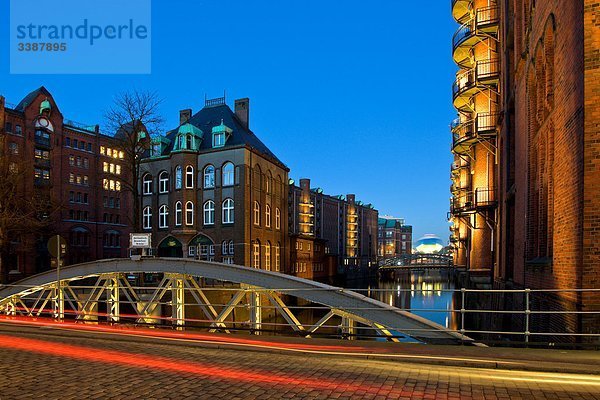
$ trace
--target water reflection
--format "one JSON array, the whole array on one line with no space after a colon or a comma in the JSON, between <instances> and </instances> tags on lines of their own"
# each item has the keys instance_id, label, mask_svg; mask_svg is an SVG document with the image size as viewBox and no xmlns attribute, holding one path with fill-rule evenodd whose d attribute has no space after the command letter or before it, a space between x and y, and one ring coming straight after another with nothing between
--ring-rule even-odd
<instances>
[{"instance_id":1,"label":"water reflection","mask_svg":"<svg viewBox=\"0 0 600 400\"><path fill-rule=\"evenodd\" d=\"M456 288L453 273L443 270L426 270L422 271L396 271L393 277L386 277L370 283L367 287L368 296L404 310L409 311L451 329L457 329L458 323L458 313L452 312L459 303L458 294L451 291Z\"/></svg>"}]
</instances>

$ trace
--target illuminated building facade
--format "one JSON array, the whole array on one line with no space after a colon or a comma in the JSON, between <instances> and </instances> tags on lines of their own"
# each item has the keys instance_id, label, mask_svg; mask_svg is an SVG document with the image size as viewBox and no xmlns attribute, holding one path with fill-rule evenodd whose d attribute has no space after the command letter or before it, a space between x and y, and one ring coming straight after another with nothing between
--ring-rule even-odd
<instances>
[{"instance_id":1,"label":"illuminated building facade","mask_svg":"<svg viewBox=\"0 0 600 400\"><path fill-rule=\"evenodd\" d=\"M452 40L453 58L459 68L452 89L453 103L459 117L451 123L452 150L455 155L451 170L452 185L451 213L451 240L454 245L454 265L465 268L473 275L477 274L490 277L494 262L494 233L497 217L496 167L498 126L501 114L500 85L500 44L499 37L500 9L495 0L452 0L452 15L460 25Z\"/></svg>"},{"instance_id":2,"label":"illuminated building facade","mask_svg":"<svg viewBox=\"0 0 600 400\"><path fill-rule=\"evenodd\" d=\"M194 114L189 109L180 111L180 125L162 137L153 139L151 153L142 163L140 190L142 194L142 227L145 232L151 232L156 255L166 257L185 257L236 264L273 271L284 271L289 257L287 208L288 184L288 169L260 140L249 128L249 99L235 100L235 112L226 103L224 98L206 100L204 107Z\"/></svg>"},{"instance_id":3,"label":"illuminated building facade","mask_svg":"<svg viewBox=\"0 0 600 400\"><path fill-rule=\"evenodd\" d=\"M295 242L313 240L312 249L323 249L322 259L320 254L313 255L313 266L316 262L315 277L331 276L337 273L347 276L366 275L376 270L377 252L377 227L378 211L370 204L364 204L360 201L356 201L355 195L351 194L344 196L332 196L324 194L321 188L310 189L310 179L300 179L300 186L290 184L289 197L289 218L290 236L292 240L290 247L293 253L296 249Z\"/></svg>"},{"instance_id":4,"label":"illuminated building facade","mask_svg":"<svg viewBox=\"0 0 600 400\"><path fill-rule=\"evenodd\" d=\"M128 216L131 202L129 193L122 190L121 183L128 175L124 169L122 152L116 151L115 138L100 133L98 126L87 126L65 119L51 93L43 86L25 96L17 105L8 105L0 96L0 133L7 157L13 157L26 172L22 190L29 196L42 195L51 200L50 224L41 231L13 239L8 256L3 258L0 282L12 281L50 268L50 257L46 248L46 242L51 235L60 234L68 241L68 249L64 262L70 264L105 258L121 257L126 256L130 222Z\"/></svg>"},{"instance_id":5,"label":"illuminated building facade","mask_svg":"<svg viewBox=\"0 0 600 400\"><path fill-rule=\"evenodd\" d=\"M396 218L385 216L378 218L378 251L379 259L386 259L398 257L412 253L412 226L406 225L403 218Z\"/></svg>"}]
</instances>

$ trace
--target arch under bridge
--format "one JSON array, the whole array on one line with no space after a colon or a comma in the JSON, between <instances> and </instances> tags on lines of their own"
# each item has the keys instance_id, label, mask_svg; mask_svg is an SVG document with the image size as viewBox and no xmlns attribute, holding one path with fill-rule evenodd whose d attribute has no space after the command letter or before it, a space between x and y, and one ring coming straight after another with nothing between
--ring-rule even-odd
<instances>
[{"instance_id":1,"label":"arch under bridge","mask_svg":"<svg viewBox=\"0 0 600 400\"><path fill-rule=\"evenodd\" d=\"M227 332L235 326L246 324L255 332L260 331L263 322L261 314L265 304L282 316L288 326L298 334L309 337L333 318L341 319L340 328L351 338L360 326L395 341L398 333L429 343L473 343L472 339L426 319L349 290L279 273L228 264L176 258L142 258L141 260L111 259L68 266L61 269L59 283L55 271L48 271L0 288L0 314L32 316L50 315L60 319L69 317L84 321L97 321L105 317L106 321L116 323L129 319L139 324L160 320L161 306L170 311L166 320L178 328L183 328L190 321L185 314L200 313L209 330ZM316 322L302 322L298 312L283 302L288 296L319 305L324 315ZM208 289L201 284L206 279L215 280L237 284L231 291L231 296L226 303L218 304L209 300ZM152 286L132 286L126 276L133 273L156 273L161 282ZM236 321L236 307L246 310L245 316L245 321ZM121 313L127 308L131 314ZM98 312L105 307L106 313Z\"/></svg>"},{"instance_id":2,"label":"arch under bridge","mask_svg":"<svg viewBox=\"0 0 600 400\"><path fill-rule=\"evenodd\" d=\"M420 268L425 269L429 268L434 269L454 268L453 263L452 256L441 254L428 254L416 253L414 254L406 254L396 257L384 259L380 263L380 270L407 269L418 269Z\"/></svg>"}]
</instances>

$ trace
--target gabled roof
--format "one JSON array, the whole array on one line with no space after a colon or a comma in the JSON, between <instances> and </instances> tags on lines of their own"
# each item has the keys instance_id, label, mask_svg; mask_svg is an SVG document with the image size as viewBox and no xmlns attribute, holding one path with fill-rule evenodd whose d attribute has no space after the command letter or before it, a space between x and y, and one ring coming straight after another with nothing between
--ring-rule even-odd
<instances>
[{"instance_id":1,"label":"gabled roof","mask_svg":"<svg viewBox=\"0 0 600 400\"><path fill-rule=\"evenodd\" d=\"M192 116L187 122L198 128L207 135L212 134L212 128L223 124L232 129L232 134L227 140L224 148L243 145L247 145L271 159L285 168L287 168L252 131L244 126L229 106L223 104L210 107L205 107ZM167 156L172 150L179 128L177 128L169 131L166 135L171 142L162 154ZM197 150L210 150L212 147L212 138L206 136Z\"/></svg>"},{"instance_id":2,"label":"gabled roof","mask_svg":"<svg viewBox=\"0 0 600 400\"><path fill-rule=\"evenodd\" d=\"M52 97L52 96L48 90L43 86L41 86L41 87L31 92L24 97L15 108L15 111L23 112L27 106L29 106L35 99L38 95L42 94L48 97Z\"/></svg>"}]
</instances>

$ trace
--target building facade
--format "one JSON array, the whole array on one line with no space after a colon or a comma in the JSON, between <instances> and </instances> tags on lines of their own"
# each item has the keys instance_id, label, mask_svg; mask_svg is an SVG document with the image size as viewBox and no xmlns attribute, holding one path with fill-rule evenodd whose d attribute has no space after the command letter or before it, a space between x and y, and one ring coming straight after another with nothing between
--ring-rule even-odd
<instances>
[{"instance_id":1,"label":"building facade","mask_svg":"<svg viewBox=\"0 0 600 400\"><path fill-rule=\"evenodd\" d=\"M122 191L121 182L128 177L122 165L124 155L116 149L115 138L100 133L98 126L87 126L65 119L50 92L42 87L27 95L19 104L12 106L5 104L4 98L0 97L0 118L5 154L17 158L26 171L22 190L29 196L35 196L41 193L52 201L52 211L48 227L41 232L31 232L27 237L17 238L11 243L9 255L3 259L0 281L13 281L50 268L50 258L45 245L50 235L60 234L69 242L65 262L69 264L105 258L122 257L127 254L127 243L131 221L127 220L131 203L130 194Z\"/></svg>"},{"instance_id":2,"label":"building facade","mask_svg":"<svg viewBox=\"0 0 600 400\"><path fill-rule=\"evenodd\" d=\"M288 168L267 148L249 128L249 99L235 100L235 112L227 106L224 98L206 100L204 108L194 114L189 110L180 111L180 126L161 137L153 140L152 149L142 164L140 191L142 195L142 227L145 232L151 232L156 255L166 257L189 257L248 266L273 271L283 271L289 258L288 244L287 195Z\"/></svg>"},{"instance_id":3,"label":"building facade","mask_svg":"<svg viewBox=\"0 0 600 400\"><path fill-rule=\"evenodd\" d=\"M600 127L600 24L600 5L592 0L505 0L452 0L452 14L461 25L453 39L453 57L461 68L454 86L454 104L461 115L453 127L455 160L452 166L453 196L451 211L455 263L471 269L494 269L490 276L497 287L543 289L590 289L599 287L600 258L598 230L600 223ZM563 292L541 295L531 301L531 307L561 310L596 311L600 309L600 294L596 292ZM539 319L536 323L539 330L589 333L599 328L600 318L592 314L568 315L556 314Z\"/></svg>"},{"instance_id":4,"label":"building facade","mask_svg":"<svg viewBox=\"0 0 600 400\"><path fill-rule=\"evenodd\" d=\"M383 216L378 219L378 251L379 259L382 260L399 257L412 254L412 226L406 225L403 218L395 218L387 216Z\"/></svg>"},{"instance_id":5,"label":"building facade","mask_svg":"<svg viewBox=\"0 0 600 400\"><path fill-rule=\"evenodd\" d=\"M319 275L336 273L348 277L369 275L377 269L377 229L378 211L371 205L356 200L354 194L349 194L345 196L331 196L323 193L321 188L310 188L310 179L301 179L298 186L291 184L289 191L289 226L291 237L303 240L313 239L314 243L311 248L319 249L324 245L323 259L315 258Z\"/></svg>"}]
</instances>

